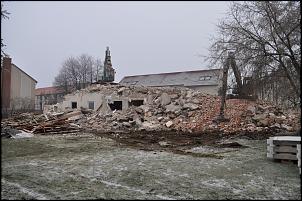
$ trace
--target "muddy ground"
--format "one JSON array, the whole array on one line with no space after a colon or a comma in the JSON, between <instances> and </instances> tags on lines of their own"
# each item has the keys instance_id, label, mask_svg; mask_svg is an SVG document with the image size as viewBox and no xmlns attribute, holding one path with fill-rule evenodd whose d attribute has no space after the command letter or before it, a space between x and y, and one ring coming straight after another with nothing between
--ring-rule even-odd
<instances>
[{"instance_id":1,"label":"muddy ground","mask_svg":"<svg viewBox=\"0 0 302 201\"><path fill-rule=\"evenodd\" d=\"M250 134L222 135L218 133L193 133L189 134L170 132L161 133L155 132L138 132L129 134L122 133L92 134L84 133L49 136L36 135L32 138L14 139L1 139L2 158L1 199L8 199L301 199L300 187L301 183L297 164L278 163L266 158L266 140L268 134L263 133L258 136Z\"/></svg>"},{"instance_id":2,"label":"muddy ground","mask_svg":"<svg viewBox=\"0 0 302 201\"><path fill-rule=\"evenodd\" d=\"M219 148L244 148L246 147L236 142L229 142L229 140L234 138L257 139L266 139L272 134L268 132L254 133L229 133L229 134L218 132L220 131L200 132L191 133L187 132L167 131L162 132L146 131L137 131L135 132L124 132L118 133L114 132L104 133L96 133L96 136L107 137L116 141L120 146L129 147L135 148L141 150L150 151L157 150L170 152L180 154L195 156L199 156L203 153L196 153L189 151L191 148L199 146L209 146ZM202 156L206 156L206 152L205 154ZM214 157L216 155L210 155Z\"/></svg>"}]
</instances>

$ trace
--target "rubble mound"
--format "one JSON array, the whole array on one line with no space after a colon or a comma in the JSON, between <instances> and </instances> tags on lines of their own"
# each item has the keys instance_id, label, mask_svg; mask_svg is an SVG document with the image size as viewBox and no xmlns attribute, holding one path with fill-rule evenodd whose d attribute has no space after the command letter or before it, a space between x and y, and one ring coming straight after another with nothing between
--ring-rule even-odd
<instances>
[{"instance_id":1,"label":"rubble mound","mask_svg":"<svg viewBox=\"0 0 302 201\"><path fill-rule=\"evenodd\" d=\"M110 85L92 85L84 89L80 90L66 96L78 94L84 95L88 93L103 94L103 101L97 110L91 110L83 108L79 110L64 110L55 112L50 110L41 115L35 115L27 113L5 120L4 124L11 126L11 127L33 133L58 133L75 132L83 130L102 133L109 132L159 131L177 131L189 133L196 132L205 132L216 131L224 133L236 133L245 132L249 133L258 132L294 132L300 129L300 111L285 111L278 107L267 102L242 99L230 99L226 100L225 113L225 117L230 120L218 123L214 121L219 114L221 100L220 96L205 94L201 91L178 87L153 87ZM111 101L118 98L127 102L127 107L115 108L108 107Z\"/></svg>"},{"instance_id":2,"label":"rubble mound","mask_svg":"<svg viewBox=\"0 0 302 201\"><path fill-rule=\"evenodd\" d=\"M228 99L226 102L225 116L230 120L227 122L215 123L213 120L218 116L221 101L220 96L205 94L201 91L184 88L174 87L158 87L124 86L118 85L116 86L107 86L93 87L85 89L87 92L96 91L100 91L105 94L111 94L130 97L144 97L144 104L139 106L131 106L124 110L115 110L111 112L96 111L82 118L79 122L83 128L87 128L97 132L116 131L139 131L143 130L150 131L159 131L170 130L186 132L215 131L220 131L226 133L243 132L241 131L252 132L268 131L279 132L285 131L294 132L300 128L300 112L284 111L280 108L264 101L255 101L243 99Z\"/></svg>"}]
</instances>

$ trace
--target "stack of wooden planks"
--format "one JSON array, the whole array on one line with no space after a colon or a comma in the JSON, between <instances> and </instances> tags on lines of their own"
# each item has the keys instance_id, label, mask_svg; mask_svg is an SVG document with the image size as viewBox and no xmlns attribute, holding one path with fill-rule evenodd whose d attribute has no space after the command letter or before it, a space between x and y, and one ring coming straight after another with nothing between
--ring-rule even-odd
<instances>
[{"instance_id":1,"label":"stack of wooden planks","mask_svg":"<svg viewBox=\"0 0 302 201\"><path fill-rule=\"evenodd\" d=\"M298 166L301 175L301 136L278 136L276 137L270 137L267 141L267 157L273 159L280 161L289 161L298 162Z\"/></svg>"},{"instance_id":2,"label":"stack of wooden planks","mask_svg":"<svg viewBox=\"0 0 302 201\"><path fill-rule=\"evenodd\" d=\"M78 132L81 130L80 126L71 122L75 120L80 118L82 114L81 111L73 111L68 113L60 113L52 115L48 114L36 115L29 113L25 113L13 118L7 119L3 122L0 124L13 128L31 133L40 134L58 134Z\"/></svg>"}]
</instances>

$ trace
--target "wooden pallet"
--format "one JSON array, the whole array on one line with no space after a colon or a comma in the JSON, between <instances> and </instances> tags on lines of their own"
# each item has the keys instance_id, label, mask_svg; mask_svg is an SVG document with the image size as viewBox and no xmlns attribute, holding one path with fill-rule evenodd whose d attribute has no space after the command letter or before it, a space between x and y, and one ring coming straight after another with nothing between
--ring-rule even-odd
<instances>
[{"instance_id":1,"label":"wooden pallet","mask_svg":"<svg viewBox=\"0 0 302 201\"><path fill-rule=\"evenodd\" d=\"M276 162L287 164L298 164L298 160L294 160L282 159L272 159Z\"/></svg>"},{"instance_id":2,"label":"wooden pallet","mask_svg":"<svg viewBox=\"0 0 302 201\"><path fill-rule=\"evenodd\" d=\"M279 162L286 163L291 163L298 164L300 175L301 173L301 136L279 136L277 137L270 137L267 141L267 157Z\"/></svg>"}]
</instances>

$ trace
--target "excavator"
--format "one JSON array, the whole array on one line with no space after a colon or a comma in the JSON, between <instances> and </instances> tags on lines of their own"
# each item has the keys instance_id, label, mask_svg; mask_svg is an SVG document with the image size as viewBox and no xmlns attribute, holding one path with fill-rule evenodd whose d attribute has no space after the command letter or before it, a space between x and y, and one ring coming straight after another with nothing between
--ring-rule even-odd
<instances>
[{"instance_id":1,"label":"excavator","mask_svg":"<svg viewBox=\"0 0 302 201\"><path fill-rule=\"evenodd\" d=\"M257 98L256 97L253 90L253 80L249 77L245 77L243 80L243 84L240 72L237 66L235 61L234 52L229 52L225 64L224 62L223 70L222 83L221 96L221 100L220 111L219 115L215 120L214 118L214 122L219 123L217 122L230 121L224 116L225 104L227 98L247 99L251 99L255 100ZM232 91L232 94L227 95L227 85L228 71L230 67L230 65L232 69L235 77L236 83L235 87Z\"/></svg>"}]
</instances>

